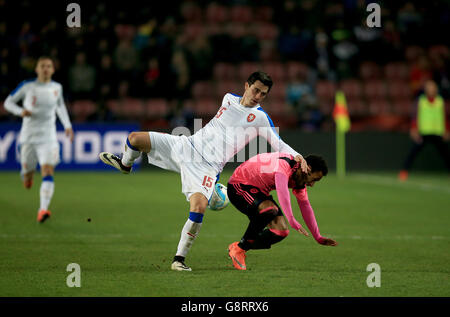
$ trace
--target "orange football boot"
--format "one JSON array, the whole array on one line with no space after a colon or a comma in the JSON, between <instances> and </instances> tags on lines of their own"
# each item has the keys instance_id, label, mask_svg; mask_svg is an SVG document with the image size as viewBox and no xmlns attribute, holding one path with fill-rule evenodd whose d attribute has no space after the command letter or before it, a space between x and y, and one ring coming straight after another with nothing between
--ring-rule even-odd
<instances>
[{"instance_id":1,"label":"orange football boot","mask_svg":"<svg viewBox=\"0 0 450 317\"><path fill-rule=\"evenodd\" d=\"M37 221L41 223L42 223L51 216L51 212L48 210L39 210L37 217Z\"/></svg>"},{"instance_id":2,"label":"orange football boot","mask_svg":"<svg viewBox=\"0 0 450 317\"><path fill-rule=\"evenodd\" d=\"M228 253L230 258L232 259L233 265L236 269L241 270L246 270L245 260L246 256L246 251L240 248L238 245L239 242L234 242L228 246Z\"/></svg>"}]
</instances>

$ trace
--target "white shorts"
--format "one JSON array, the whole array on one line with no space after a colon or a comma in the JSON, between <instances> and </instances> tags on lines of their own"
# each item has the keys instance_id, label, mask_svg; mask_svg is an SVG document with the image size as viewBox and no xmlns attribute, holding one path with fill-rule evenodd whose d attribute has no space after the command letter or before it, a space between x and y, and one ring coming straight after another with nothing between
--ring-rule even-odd
<instances>
[{"instance_id":1,"label":"white shorts","mask_svg":"<svg viewBox=\"0 0 450 317\"><path fill-rule=\"evenodd\" d=\"M38 162L40 166L45 165L49 165L54 166L58 165L60 161L59 144L58 142L54 142L50 143L42 143L36 144L24 143L20 144L19 148L21 168L21 175L35 170Z\"/></svg>"},{"instance_id":2,"label":"white shorts","mask_svg":"<svg viewBox=\"0 0 450 317\"><path fill-rule=\"evenodd\" d=\"M181 174L182 192L186 197L188 202L191 195L195 193L201 193L209 200L211 198L219 172L208 163L201 156L192 145L187 137L183 135L179 136L164 133L154 132L149 132L151 144L151 150L147 155L149 163L164 169L174 171Z\"/></svg>"}]
</instances>

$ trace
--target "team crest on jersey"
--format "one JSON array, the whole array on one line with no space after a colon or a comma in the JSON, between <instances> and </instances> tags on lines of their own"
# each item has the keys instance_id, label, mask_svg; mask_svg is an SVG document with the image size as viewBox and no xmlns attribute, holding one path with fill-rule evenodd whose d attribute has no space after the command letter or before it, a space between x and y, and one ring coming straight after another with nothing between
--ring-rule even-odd
<instances>
[{"instance_id":1,"label":"team crest on jersey","mask_svg":"<svg viewBox=\"0 0 450 317\"><path fill-rule=\"evenodd\" d=\"M254 194L258 193L258 190L254 188L251 188L250 191L250 193Z\"/></svg>"},{"instance_id":2,"label":"team crest on jersey","mask_svg":"<svg viewBox=\"0 0 450 317\"><path fill-rule=\"evenodd\" d=\"M56 89L54 92L55 97L59 96L58 95L58 91Z\"/></svg>"},{"instance_id":3,"label":"team crest on jersey","mask_svg":"<svg viewBox=\"0 0 450 317\"><path fill-rule=\"evenodd\" d=\"M249 122L255 121L253 120L257 117L252 113L248 115L247 120Z\"/></svg>"}]
</instances>

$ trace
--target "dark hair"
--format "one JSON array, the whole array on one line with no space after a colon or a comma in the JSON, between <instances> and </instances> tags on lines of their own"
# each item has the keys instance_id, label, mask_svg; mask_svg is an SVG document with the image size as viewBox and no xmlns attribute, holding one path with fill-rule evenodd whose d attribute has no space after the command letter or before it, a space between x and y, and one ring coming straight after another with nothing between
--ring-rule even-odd
<instances>
[{"instance_id":1,"label":"dark hair","mask_svg":"<svg viewBox=\"0 0 450 317\"><path fill-rule=\"evenodd\" d=\"M306 155L305 159L308 164L311 168L311 172L314 172L321 171L324 177L328 174L328 169L326 161L321 157L322 156L312 154L307 156Z\"/></svg>"},{"instance_id":2,"label":"dark hair","mask_svg":"<svg viewBox=\"0 0 450 317\"><path fill-rule=\"evenodd\" d=\"M50 60L54 65L54 61L53 60L50 56L44 55L40 56L39 56L36 62L36 64L40 62L38 61L45 60Z\"/></svg>"},{"instance_id":3,"label":"dark hair","mask_svg":"<svg viewBox=\"0 0 450 317\"><path fill-rule=\"evenodd\" d=\"M249 85L250 86L259 80L262 83L269 88L268 90L269 92L273 84L272 78L266 73L261 71L257 71L253 73L252 73L247 80L247 82Z\"/></svg>"}]
</instances>

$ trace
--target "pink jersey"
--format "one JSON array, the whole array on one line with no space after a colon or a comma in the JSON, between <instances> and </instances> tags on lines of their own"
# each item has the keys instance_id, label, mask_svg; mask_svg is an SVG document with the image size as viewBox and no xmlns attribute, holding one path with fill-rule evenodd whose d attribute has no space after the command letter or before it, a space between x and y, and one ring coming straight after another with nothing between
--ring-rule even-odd
<instances>
[{"instance_id":1,"label":"pink jersey","mask_svg":"<svg viewBox=\"0 0 450 317\"><path fill-rule=\"evenodd\" d=\"M286 153L274 152L272 153L262 153L251 158L240 165L234 172L229 181L232 184L238 183L258 187L264 194L269 195L269 192L276 189L275 182L275 173L281 173L286 175L289 180L290 189L294 184L293 180L290 179L293 174L299 167L299 162L292 166L287 162L295 159L292 155ZM283 159L281 158L287 158L288 160Z\"/></svg>"},{"instance_id":2,"label":"pink jersey","mask_svg":"<svg viewBox=\"0 0 450 317\"><path fill-rule=\"evenodd\" d=\"M294 189L292 191L296 198L303 217L311 233L317 242L321 243L325 242L320 234L313 210L310 204L307 193L306 186L302 188L295 188L295 182L291 177L298 169L300 165L293 160L293 156L286 153L274 152L272 153L265 153L254 156L247 161L243 163L235 170L228 183L233 184L242 184L254 186L260 189L262 193L269 195L270 191L276 190L279 202L283 212L292 228L296 230L302 227L297 221L293 215L288 187Z\"/></svg>"}]
</instances>

